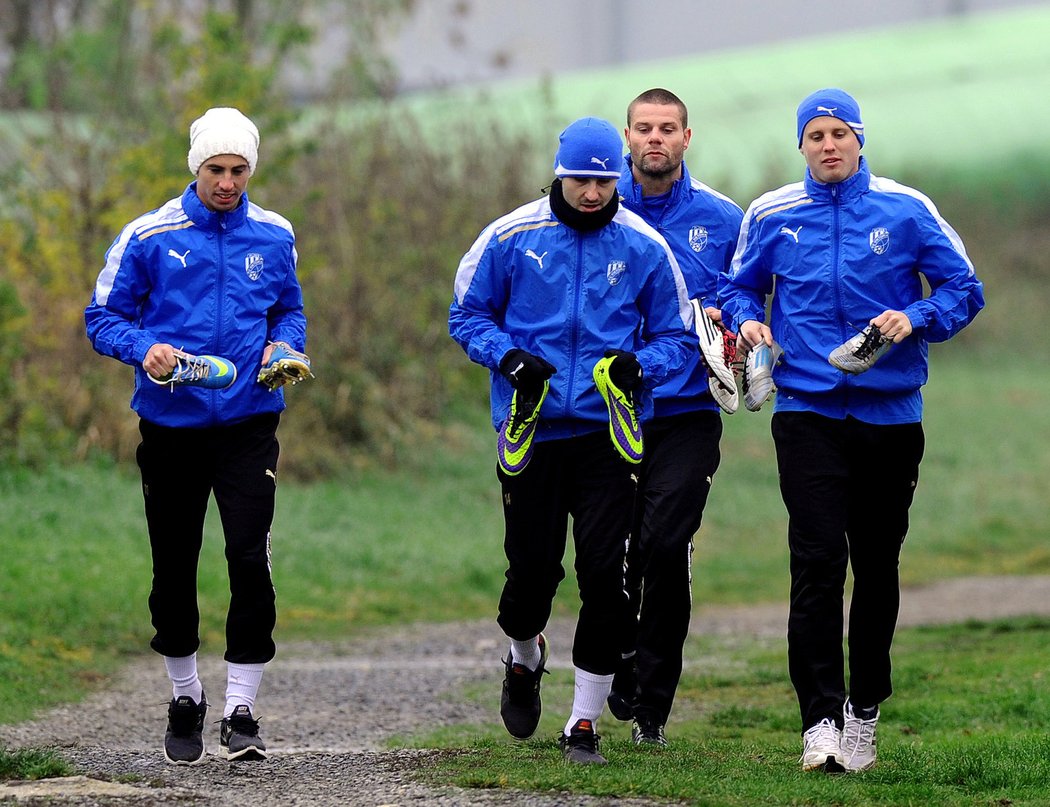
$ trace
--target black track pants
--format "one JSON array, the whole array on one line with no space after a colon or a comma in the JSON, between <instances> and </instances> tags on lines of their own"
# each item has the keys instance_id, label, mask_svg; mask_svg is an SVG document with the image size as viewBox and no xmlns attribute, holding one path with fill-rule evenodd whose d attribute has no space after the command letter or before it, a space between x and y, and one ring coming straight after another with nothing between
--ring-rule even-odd
<instances>
[{"instance_id":1,"label":"black track pants","mask_svg":"<svg viewBox=\"0 0 1050 807\"><path fill-rule=\"evenodd\" d=\"M789 673L799 700L803 731L828 717L841 727L846 690L843 653L843 599L848 563L853 570L854 586L849 612L848 646L851 700L862 706L878 705L892 693L890 651L899 608L899 556L908 528L908 511L912 503L925 444L921 423L877 426L851 419L837 420L806 412L774 413L771 428L777 452L781 491L788 512L791 586L788 638Z\"/></svg>"},{"instance_id":2,"label":"black track pants","mask_svg":"<svg viewBox=\"0 0 1050 807\"><path fill-rule=\"evenodd\" d=\"M203 429L169 428L140 420L142 440L137 452L153 561L153 579L149 605L155 633L150 646L162 655L180 657L195 653L200 645L197 597L197 570L209 497L214 492L223 528L231 595L226 625L226 660L237 663L265 663L274 657L275 647L272 636L276 620L275 597L270 565L270 529L274 513L278 444L276 432L280 416L266 413L229 426Z\"/></svg>"},{"instance_id":3,"label":"black track pants","mask_svg":"<svg viewBox=\"0 0 1050 807\"><path fill-rule=\"evenodd\" d=\"M613 675L620 655L618 637L626 595L624 589L624 561L636 490L637 467L626 462L614 450L607 429L573 438L536 443L532 459L521 474L511 477L496 468L502 489L506 529L504 546L509 568L499 605L498 623L507 635L520 641L537 635L548 623L556 590L565 575L562 563L567 541L568 518L572 516L576 560L575 569L581 604L572 653L573 665L596 675Z\"/></svg>"},{"instance_id":4,"label":"black track pants","mask_svg":"<svg viewBox=\"0 0 1050 807\"><path fill-rule=\"evenodd\" d=\"M628 553L627 588L630 599L624 634L624 652L635 649L639 689L635 712L664 725L667 721L681 674L683 647L688 634L691 612L691 562L694 536L699 530L713 477L719 465L722 422L718 412L700 411L656 419L645 425L645 455L642 463L635 523Z\"/></svg>"}]
</instances>

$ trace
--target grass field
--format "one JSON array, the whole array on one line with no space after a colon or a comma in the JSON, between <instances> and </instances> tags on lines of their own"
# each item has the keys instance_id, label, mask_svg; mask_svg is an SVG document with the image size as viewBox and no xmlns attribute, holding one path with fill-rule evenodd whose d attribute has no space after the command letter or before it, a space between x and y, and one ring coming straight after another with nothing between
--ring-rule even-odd
<instances>
[{"instance_id":1,"label":"grass field","mask_svg":"<svg viewBox=\"0 0 1050 807\"><path fill-rule=\"evenodd\" d=\"M559 787L594 793L676 793L699 804L987 804L1008 796L1017 804L1050 804L1047 739L1050 696L1043 692L1050 624L1025 621L994 626L904 631L897 644L897 695L888 706L884 763L869 775L834 785L797 776L794 702L784 674L782 645L747 639L690 642L689 658L699 663L684 679L672 730L683 741L668 752L638 761L622 725L602 726L620 772L571 774L560 767L551 736L567 706L553 698L541 729L548 738L517 746L506 742L499 726L469 727L424 741L459 748L439 775L490 786ZM493 440L480 410L475 422L401 472L369 471L310 485L281 482L273 542L279 613L277 643L302 638L341 639L372 626L408 621L493 617L503 577L502 522L493 470ZM138 482L134 469L97 463L34 474L10 468L0 472L0 509L5 513L4 570L0 583L0 720L17 723L42 707L82 697L130 655L145 653L151 633L146 603L150 572ZM905 585L959 575L1049 573L1043 481L1050 473L1050 460L1039 439L1050 402L1050 378L1023 363L972 363L937 355L927 394L927 450L902 565ZM697 545L694 594L698 604L784 601L788 584L784 519L765 411L727 417L722 460ZM217 516L210 512L200 578L204 652L221 652L227 589ZM560 615L575 613L573 587L567 583L557 605ZM550 691L567 693L572 685L552 675Z\"/></svg>"}]
</instances>

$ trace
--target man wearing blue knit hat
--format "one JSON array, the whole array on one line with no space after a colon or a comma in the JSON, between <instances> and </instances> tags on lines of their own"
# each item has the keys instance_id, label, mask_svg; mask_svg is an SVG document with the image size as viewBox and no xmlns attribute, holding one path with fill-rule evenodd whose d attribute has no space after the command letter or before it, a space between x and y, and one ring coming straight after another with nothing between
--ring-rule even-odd
<instances>
[{"instance_id":1,"label":"man wearing blue knit hat","mask_svg":"<svg viewBox=\"0 0 1050 807\"><path fill-rule=\"evenodd\" d=\"M777 454L781 492L788 514L791 585L788 637L789 673L799 701L803 733L802 769L830 772L861 771L875 765L879 707L892 693L890 652L900 601L898 564L924 448L921 387L927 380L928 343L946 341L966 326L984 306L983 289L960 239L926 195L893 181L871 174L861 152L866 134L857 102L841 89L827 88L809 95L797 108L797 143L807 165L804 181L762 195L747 209L732 266L719 285L723 317L739 335L738 346L783 348L781 361L758 369L749 356L748 370L772 379L777 390L771 428ZM843 652L843 594L848 567L852 568L854 584L849 610L847 691ZM752 354L773 357L779 350L759 349ZM766 297L774 296L766 325Z\"/></svg>"},{"instance_id":2,"label":"man wearing blue knit hat","mask_svg":"<svg viewBox=\"0 0 1050 807\"><path fill-rule=\"evenodd\" d=\"M472 360L490 370L492 422L497 434L497 477L501 487L505 524L506 580L499 605L498 623L509 639L500 709L508 733L520 740L533 735L541 717L540 683L551 652L544 633L558 585L565 576L562 562L571 515L581 605L572 648L575 684L572 709L561 736L562 755L571 763L604 764L596 728L620 658L617 617L625 610L624 563L636 489L636 471L644 450L640 422L651 410L651 389L686 366L692 317L684 281L670 247L657 232L619 204L616 188L624 147L615 126L598 118L581 118L562 131L553 165L555 178L548 195L516 209L486 227L458 265L449 317L450 334Z\"/></svg>"}]
</instances>

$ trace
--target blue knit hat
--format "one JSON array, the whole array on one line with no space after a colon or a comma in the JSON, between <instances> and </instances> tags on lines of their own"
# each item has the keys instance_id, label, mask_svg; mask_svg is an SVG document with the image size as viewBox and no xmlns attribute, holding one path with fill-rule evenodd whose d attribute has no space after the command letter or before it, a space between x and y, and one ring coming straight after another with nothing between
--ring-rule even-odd
<instances>
[{"instance_id":1,"label":"blue knit hat","mask_svg":"<svg viewBox=\"0 0 1050 807\"><path fill-rule=\"evenodd\" d=\"M804 129L811 119L823 116L829 116L842 120L856 135L862 148L864 144L864 127L857 102L846 92L837 88L826 88L814 92L802 101L797 110L797 125L798 143L801 147Z\"/></svg>"},{"instance_id":2,"label":"blue knit hat","mask_svg":"<svg viewBox=\"0 0 1050 807\"><path fill-rule=\"evenodd\" d=\"M618 131L610 122L594 117L584 117L569 125L560 135L559 148L554 161L554 172L556 177L594 177L618 179L623 158L623 145Z\"/></svg>"}]
</instances>

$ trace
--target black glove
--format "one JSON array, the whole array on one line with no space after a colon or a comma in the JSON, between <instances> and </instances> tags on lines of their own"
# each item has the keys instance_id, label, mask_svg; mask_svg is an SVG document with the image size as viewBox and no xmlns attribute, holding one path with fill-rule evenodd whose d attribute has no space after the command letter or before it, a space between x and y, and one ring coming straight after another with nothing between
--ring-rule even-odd
<instances>
[{"instance_id":1,"label":"black glove","mask_svg":"<svg viewBox=\"0 0 1050 807\"><path fill-rule=\"evenodd\" d=\"M537 389L556 372L556 368L548 362L541 358L520 349L514 348L507 352L499 364L499 370L516 390L530 391Z\"/></svg>"},{"instance_id":2,"label":"black glove","mask_svg":"<svg viewBox=\"0 0 1050 807\"><path fill-rule=\"evenodd\" d=\"M640 364L635 354L629 351L617 350L608 350L604 354L605 358L615 357L614 361L609 365L609 378L617 387L624 391L633 391L641 385L643 372Z\"/></svg>"}]
</instances>

